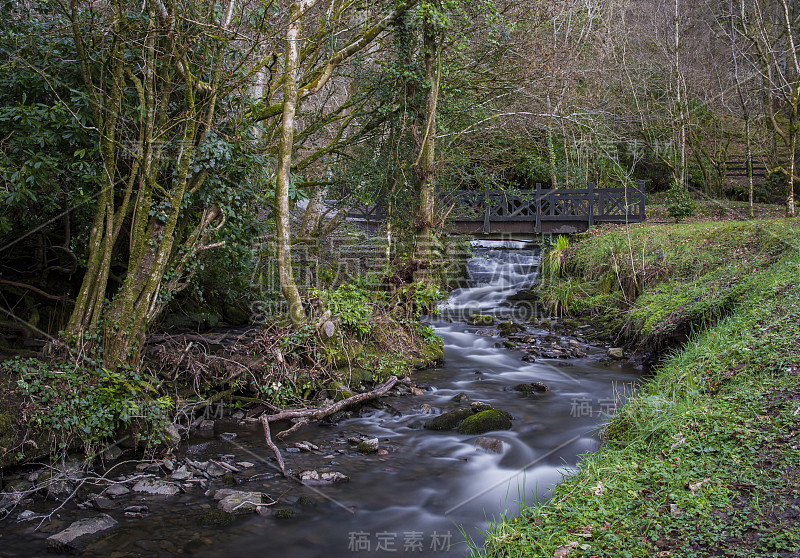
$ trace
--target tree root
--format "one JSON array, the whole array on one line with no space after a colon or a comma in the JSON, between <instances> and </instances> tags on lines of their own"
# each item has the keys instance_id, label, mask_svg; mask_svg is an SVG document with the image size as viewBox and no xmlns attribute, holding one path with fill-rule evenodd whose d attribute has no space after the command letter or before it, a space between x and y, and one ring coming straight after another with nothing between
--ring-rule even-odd
<instances>
[{"instance_id":1,"label":"tree root","mask_svg":"<svg viewBox=\"0 0 800 558\"><path fill-rule=\"evenodd\" d=\"M323 408L288 410L269 415L261 415L260 420L264 428L267 445L271 448L276 457L283 476L286 477L285 466L284 462L277 447L272 440L270 430L270 423L282 420L301 419L289 429L278 434L277 438L282 438L295 431L312 420L319 420L351 406L380 397L389 391L398 381L398 377L392 376L380 386L369 392L358 394Z\"/></svg>"}]
</instances>

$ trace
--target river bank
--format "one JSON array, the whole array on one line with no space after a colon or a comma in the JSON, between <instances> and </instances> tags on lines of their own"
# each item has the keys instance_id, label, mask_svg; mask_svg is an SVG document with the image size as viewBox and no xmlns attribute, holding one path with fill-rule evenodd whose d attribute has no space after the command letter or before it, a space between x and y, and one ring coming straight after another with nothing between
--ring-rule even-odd
<instances>
[{"instance_id":1,"label":"river bank","mask_svg":"<svg viewBox=\"0 0 800 558\"><path fill-rule=\"evenodd\" d=\"M603 449L580 460L577 472L559 485L546 504L523 508L519 516L492 526L483 556L800 556L800 450L800 302L800 251L796 240L800 225L794 220L766 221L635 226L628 229L596 230L562 251L560 268L544 295L576 314L572 319L593 322L597 333L615 337L643 359L660 363L651 377L605 427Z\"/></svg>"}]
</instances>

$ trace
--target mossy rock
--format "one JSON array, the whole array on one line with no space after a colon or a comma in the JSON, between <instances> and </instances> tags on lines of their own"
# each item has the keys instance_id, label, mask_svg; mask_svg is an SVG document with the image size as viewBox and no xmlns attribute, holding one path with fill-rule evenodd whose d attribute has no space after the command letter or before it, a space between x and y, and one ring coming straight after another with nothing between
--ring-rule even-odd
<instances>
[{"instance_id":1,"label":"mossy rock","mask_svg":"<svg viewBox=\"0 0 800 558\"><path fill-rule=\"evenodd\" d=\"M492 406L486 403L478 401L471 403L471 410L473 414L488 410L493 410Z\"/></svg>"},{"instance_id":2,"label":"mossy rock","mask_svg":"<svg viewBox=\"0 0 800 558\"><path fill-rule=\"evenodd\" d=\"M326 386L327 394L335 401L341 401L353 396L354 392L347 386L341 382L336 380L331 380Z\"/></svg>"},{"instance_id":3,"label":"mossy rock","mask_svg":"<svg viewBox=\"0 0 800 558\"><path fill-rule=\"evenodd\" d=\"M204 511L200 516L199 522L203 525L222 527L229 525L233 520L233 515L222 510L218 509L210 509Z\"/></svg>"},{"instance_id":4,"label":"mossy rock","mask_svg":"<svg viewBox=\"0 0 800 558\"><path fill-rule=\"evenodd\" d=\"M519 324L515 323L511 321L506 321L498 324L498 330L501 336L507 337L512 334L521 332L525 331L525 327Z\"/></svg>"},{"instance_id":5,"label":"mossy rock","mask_svg":"<svg viewBox=\"0 0 800 558\"><path fill-rule=\"evenodd\" d=\"M540 382L533 382L531 383L527 383L515 385L512 389L521 393L528 396L548 391L548 387L544 383Z\"/></svg>"},{"instance_id":6,"label":"mossy rock","mask_svg":"<svg viewBox=\"0 0 800 558\"><path fill-rule=\"evenodd\" d=\"M514 342L510 341L504 341L503 344L504 347L512 350L518 348L518 344Z\"/></svg>"},{"instance_id":7,"label":"mossy rock","mask_svg":"<svg viewBox=\"0 0 800 558\"><path fill-rule=\"evenodd\" d=\"M470 399L469 395L468 394L464 392L460 392L451 398L451 401L458 403L462 402L463 401L469 401Z\"/></svg>"},{"instance_id":8,"label":"mossy rock","mask_svg":"<svg viewBox=\"0 0 800 558\"><path fill-rule=\"evenodd\" d=\"M466 408L468 409L460 409L445 413L444 413L429 420L424 424L424 428L429 430L442 431L451 430L455 428L463 421L469 417L471 417L473 413L472 409Z\"/></svg>"},{"instance_id":9,"label":"mossy rock","mask_svg":"<svg viewBox=\"0 0 800 558\"><path fill-rule=\"evenodd\" d=\"M468 323L474 326L490 326L494 325L495 321L495 317L488 315L482 315L478 314L469 316Z\"/></svg>"},{"instance_id":10,"label":"mossy rock","mask_svg":"<svg viewBox=\"0 0 800 558\"><path fill-rule=\"evenodd\" d=\"M511 417L508 413L494 409L489 409L470 416L463 420L458 427L458 433L466 435L475 435L497 430L509 430L512 426L511 421Z\"/></svg>"},{"instance_id":11,"label":"mossy rock","mask_svg":"<svg viewBox=\"0 0 800 558\"><path fill-rule=\"evenodd\" d=\"M277 519L290 519L294 518L297 514L294 510L286 508L278 508L273 511L273 516Z\"/></svg>"}]
</instances>

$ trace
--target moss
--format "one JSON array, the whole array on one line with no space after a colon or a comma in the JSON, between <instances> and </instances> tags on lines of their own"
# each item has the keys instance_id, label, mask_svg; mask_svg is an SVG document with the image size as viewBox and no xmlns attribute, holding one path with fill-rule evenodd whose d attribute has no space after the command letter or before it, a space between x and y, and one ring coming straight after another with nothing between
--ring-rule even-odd
<instances>
[{"instance_id":1,"label":"moss","mask_svg":"<svg viewBox=\"0 0 800 558\"><path fill-rule=\"evenodd\" d=\"M470 397L464 392L460 392L451 398L451 401L458 403L459 403L466 400L466 401L470 400Z\"/></svg>"},{"instance_id":2,"label":"moss","mask_svg":"<svg viewBox=\"0 0 800 558\"><path fill-rule=\"evenodd\" d=\"M335 401L340 401L353 396L354 392L341 382L337 380L331 380L326 386L327 394Z\"/></svg>"},{"instance_id":3,"label":"moss","mask_svg":"<svg viewBox=\"0 0 800 558\"><path fill-rule=\"evenodd\" d=\"M368 454L375 453L379 450L377 445L373 445L365 441L363 441L358 444L356 448L359 453L364 454Z\"/></svg>"},{"instance_id":4,"label":"moss","mask_svg":"<svg viewBox=\"0 0 800 558\"><path fill-rule=\"evenodd\" d=\"M210 509L204 511L200 516L200 523L204 525L222 527L229 525L233 520L233 515L222 510L218 509Z\"/></svg>"},{"instance_id":5,"label":"moss","mask_svg":"<svg viewBox=\"0 0 800 558\"><path fill-rule=\"evenodd\" d=\"M223 483L224 484L228 486L232 486L236 484L236 480L234 476L231 474L226 474L221 479Z\"/></svg>"},{"instance_id":6,"label":"moss","mask_svg":"<svg viewBox=\"0 0 800 558\"><path fill-rule=\"evenodd\" d=\"M444 358L444 347L442 337L436 336L425 343L421 351L423 360L430 365L443 362Z\"/></svg>"},{"instance_id":7,"label":"moss","mask_svg":"<svg viewBox=\"0 0 800 558\"><path fill-rule=\"evenodd\" d=\"M472 409L460 409L450 412L444 413L427 421L424 425L424 428L429 430L442 431L451 430L457 427L460 423L473 414Z\"/></svg>"},{"instance_id":8,"label":"moss","mask_svg":"<svg viewBox=\"0 0 800 558\"><path fill-rule=\"evenodd\" d=\"M530 383L526 383L515 385L512 389L528 396L548 391L547 386L541 382L534 382Z\"/></svg>"},{"instance_id":9,"label":"moss","mask_svg":"<svg viewBox=\"0 0 800 558\"><path fill-rule=\"evenodd\" d=\"M458 427L458 433L468 435L474 435L496 430L509 430L512 426L511 421L511 417L508 413L494 409L490 409L477 413L466 418Z\"/></svg>"},{"instance_id":10,"label":"moss","mask_svg":"<svg viewBox=\"0 0 800 558\"><path fill-rule=\"evenodd\" d=\"M330 363L333 368L342 368L350 366L364 353L364 345L359 341L352 339L347 339L342 342L337 336L331 338L336 341L326 347L327 356Z\"/></svg>"},{"instance_id":11,"label":"moss","mask_svg":"<svg viewBox=\"0 0 800 558\"><path fill-rule=\"evenodd\" d=\"M277 519L292 519L297 515L295 511L287 508L278 508L273 511L273 516Z\"/></svg>"},{"instance_id":12,"label":"moss","mask_svg":"<svg viewBox=\"0 0 800 558\"><path fill-rule=\"evenodd\" d=\"M495 323L495 319L493 316L476 314L469 317L468 322L469 323L474 326L490 326Z\"/></svg>"},{"instance_id":13,"label":"moss","mask_svg":"<svg viewBox=\"0 0 800 558\"><path fill-rule=\"evenodd\" d=\"M506 337L514 333L517 333L525 331L525 327L519 324L510 321L506 321L498 324L498 330L501 336Z\"/></svg>"}]
</instances>

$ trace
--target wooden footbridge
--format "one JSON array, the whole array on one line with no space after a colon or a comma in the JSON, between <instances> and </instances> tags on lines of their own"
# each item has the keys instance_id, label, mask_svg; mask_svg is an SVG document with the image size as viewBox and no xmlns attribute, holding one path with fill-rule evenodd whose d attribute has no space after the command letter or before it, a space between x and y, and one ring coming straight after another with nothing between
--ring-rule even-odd
<instances>
[{"instance_id":1,"label":"wooden footbridge","mask_svg":"<svg viewBox=\"0 0 800 558\"><path fill-rule=\"evenodd\" d=\"M637 223L645 221L645 183L641 181L638 188L597 188L592 182L586 189L543 189L539 183L535 189L518 191L513 195L503 191L485 190L462 190L440 195L439 205L449 210L449 229L453 232L478 235L491 234L565 234L585 231L593 225L603 223ZM348 220L364 222L370 228L378 225L385 220L385 210L380 204L352 209L348 212Z\"/></svg>"}]
</instances>

